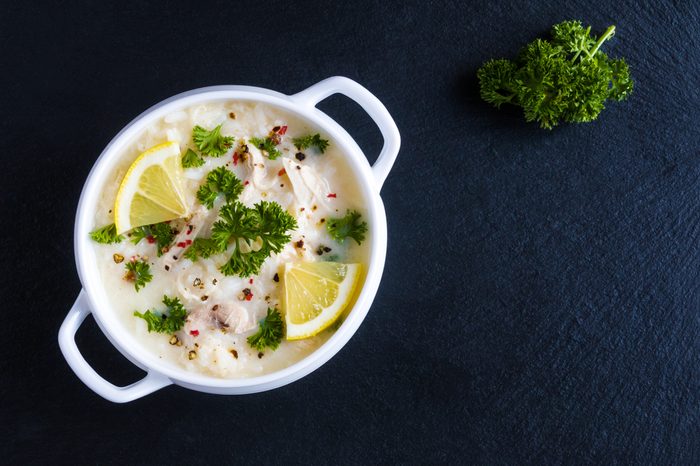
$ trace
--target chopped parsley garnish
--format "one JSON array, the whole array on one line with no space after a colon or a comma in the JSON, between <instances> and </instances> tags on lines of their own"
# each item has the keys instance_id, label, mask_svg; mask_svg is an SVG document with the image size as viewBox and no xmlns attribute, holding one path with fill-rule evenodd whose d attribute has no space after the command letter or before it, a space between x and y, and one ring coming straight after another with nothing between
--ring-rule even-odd
<instances>
[{"instance_id":1,"label":"chopped parsley garnish","mask_svg":"<svg viewBox=\"0 0 700 466\"><path fill-rule=\"evenodd\" d=\"M255 138L250 138L250 143L259 149L266 152L269 159L274 160L283 154L276 148L275 142L269 137L263 139L254 137Z\"/></svg>"},{"instance_id":2,"label":"chopped parsley garnish","mask_svg":"<svg viewBox=\"0 0 700 466\"><path fill-rule=\"evenodd\" d=\"M182 157L181 161L183 168L194 168L202 166L205 162L203 158L198 155L192 149L188 148L186 154Z\"/></svg>"},{"instance_id":3,"label":"chopped parsley garnish","mask_svg":"<svg viewBox=\"0 0 700 466\"><path fill-rule=\"evenodd\" d=\"M123 240L123 236L116 233L116 227L114 223L102 227L90 232L91 239L99 243L104 244L118 243Z\"/></svg>"},{"instance_id":4,"label":"chopped parsley garnish","mask_svg":"<svg viewBox=\"0 0 700 466\"><path fill-rule=\"evenodd\" d=\"M297 227L296 220L276 202L261 201L252 208L247 207L238 201L223 205L219 213L219 219L212 225L212 238L197 238L185 253L185 257L194 260L199 256L204 258L224 253L232 247L231 257L219 270L225 275L237 275L245 277L259 273L260 268L266 259L273 253L278 253L291 239L289 232Z\"/></svg>"},{"instance_id":5,"label":"chopped parsley garnish","mask_svg":"<svg viewBox=\"0 0 700 466\"><path fill-rule=\"evenodd\" d=\"M125 267L127 271L124 277L128 281L132 281L137 292L153 279L153 277L150 271L150 266L145 260L141 259L142 260L134 260L126 262Z\"/></svg>"},{"instance_id":6,"label":"chopped parsley garnish","mask_svg":"<svg viewBox=\"0 0 700 466\"><path fill-rule=\"evenodd\" d=\"M329 140L321 138L320 134L316 133L318 134L303 136L304 137L293 138L293 143L297 149L302 150L312 147L316 148L320 153L324 153L329 145Z\"/></svg>"},{"instance_id":7,"label":"chopped parsley garnish","mask_svg":"<svg viewBox=\"0 0 700 466\"><path fill-rule=\"evenodd\" d=\"M252 348L261 351L268 347L275 351L278 348L284 335L284 323L280 313L276 309L268 308L266 317L259 322L259 328L257 332L247 338L247 341Z\"/></svg>"},{"instance_id":8,"label":"chopped parsley garnish","mask_svg":"<svg viewBox=\"0 0 700 466\"><path fill-rule=\"evenodd\" d=\"M169 223L165 222L161 222L161 223L137 227L131 233L131 239L132 243L137 244L143 239L145 238L150 242L155 242L157 246L157 255L160 256L167 251L174 238L177 231L175 228L171 227Z\"/></svg>"},{"instance_id":9,"label":"chopped parsley garnish","mask_svg":"<svg viewBox=\"0 0 700 466\"><path fill-rule=\"evenodd\" d=\"M167 314L163 312L147 310L144 314L134 310L134 316L140 317L146 321L148 327L148 331L171 334L179 330L183 327L187 313L183 305L177 297L171 298L164 296L162 301L167 309Z\"/></svg>"},{"instance_id":10,"label":"chopped parsley garnish","mask_svg":"<svg viewBox=\"0 0 700 466\"><path fill-rule=\"evenodd\" d=\"M201 185L197 193L198 200L209 209L213 208L213 204L219 194L223 194L228 203L236 199L243 189L241 181L236 177L234 173L222 166L213 170L207 175L205 183Z\"/></svg>"},{"instance_id":11,"label":"chopped parsley garnish","mask_svg":"<svg viewBox=\"0 0 700 466\"><path fill-rule=\"evenodd\" d=\"M365 234L369 228L366 222L360 222L361 214L356 211L352 211L348 210L345 216L341 218L329 218L326 225L329 235L336 241L342 243L346 237L350 237L354 239L358 245L365 240Z\"/></svg>"},{"instance_id":12,"label":"chopped parsley garnish","mask_svg":"<svg viewBox=\"0 0 700 466\"><path fill-rule=\"evenodd\" d=\"M522 107L526 121L537 121L542 128L551 129L562 121L569 122L589 122L596 119L602 110L607 99L620 101L626 99L634 89L628 66L624 59L611 59L599 50L602 44L614 35L615 26L610 26L600 38L590 34L590 27L584 28L579 21L566 21L552 26L551 41L537 39L524 47L515 60L498 59L486 62L477 72L480 85L480 94L483 99L497 108L506 103Z\"/></svg>"},{"instance_id":13,"label":"chopped parsley garnish","mask_svg":"<svg viewBox=\"0 0 700 466\"><path fill-rule=\"evenodd\" d=\"M222 125L220 123L217 127L210 131L200 126L195 126L193 129L193 141L196 146L203 154L214 157L219 157L222 155L233 145L234 137L228 136L222 136L220 133Z\"/></svg>"}]
</instances>

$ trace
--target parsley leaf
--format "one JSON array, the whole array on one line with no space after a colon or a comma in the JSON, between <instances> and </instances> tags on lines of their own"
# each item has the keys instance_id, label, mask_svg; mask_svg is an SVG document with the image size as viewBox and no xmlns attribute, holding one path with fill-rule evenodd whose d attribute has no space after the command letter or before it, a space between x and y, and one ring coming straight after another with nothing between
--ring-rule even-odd
<instances>
[{"instance_id":1,"label":"parsley leaf","mask_svg":"<svg viewBox=\"0 0 700 466\"><path fill-rule=\"evenodd\" d=\"M233 145L234 137L228 136L222 136L220 133L222 125L220 123L217 127L210 131L200 126L195 126L193 129L193 141L197 147L203 154L214 157L219 157L222 155Z\"/></svg>"},{"instance_id":2,"label":"parsley leaf","mask_svg":"<svg viewBox=\"0 0 700 466\"><path fill-rule=\"evenodd\" d=\"M134 315L145 320L147 324L149 332L153 331L161 333L167 333L171 334L181 329L184 325L187 313L184 307L178 298L169 298L165 295L162 302L167 308L167 314L162 312L147 310L144 314L134 310Z\"/></svg>"},{"instance_id":3,"label":"parsley leaf","mask_svg":"<svg viewBox=\"0 0 700 466\"><path fill-rule=\"evenodd\" d=\"M280 313L276 309L268 308L266 317L259 322L259 328L257 332L246 339L251 347L259 351L263 351L267 347L276 350L279 346L284 334L284 323Z\"/></svg>"},{"instance_id":4,"label":"parsley leaf","mask_svg":"<svg viewBox=\"0 0 700 466\"><path fill-rule=\"evenodd\" d=\"M329 145L329 141L326 139L322 139L319 133L312 135L302 136L304 137L293 138L293 142L296 148L300 150L306 149L310 147L314 147L321 153L325 152Z\"/></svg>"},{"instance_id":5,"label":"parsley leaf","mask_svg":"<svg viewBox=\"0 0 700 466\"><path fill-rule=\"evenodd\" d=\"M327 231L334 240L338 242L343 243L346 237L350 237L354 239L358 245L365 240L365 234L369 228L365 221L360 222L361 214L356 211L352 211L348 210L345 216L341 218L330 218L327 222Z\"/></svg>"},{"instance_id":6,"label":"parsley leaf","mask_svg":"<svg viewBox=\"0 0 700 466\"><path fill-rule=\"evenodd\" d=\"M199 256L205 258L217 254L222 254L233 247L229 260L219 268L224 275L237 275L245 277L259 273L260 268L266 259L273 253L278 253L291 239L289 232L297 227L296 220L276 202L261 201L252 208L247 207L238 201L223 205L219 213L219 219L212 225L212 238L197 238L185 253L185 257L194 260Z\"/></svg>"},{"instance_id":7,"label":"parsley leaf","mask_svg":"<svg viewBox=\"0 0 700 466\"><path fill-rule=\"evenodd\" d=\"M190 246L184 253L184 257L194 261L199 257L206 258L221 252L218 244L213 240L209 238L195 238L193 242Z\"/></svg>"},{"instance_id":8,"label":"parsley leaf","mask_svg":"<svg viewBox=\"0 0 700 466\"><path fill-rule=\"evenodd\" d=\"M588 122L596 119L604 108L606 100L625 100L633 91L633 84L627 63L622 59L611 59L599 50L602 44L614 35L615 26L610 26L600 38L590 34L591 27L584 28L579 21L566 21L553 26L550 41L537 39L525 46L514 61L501 59L487 61L477 72L482 99L498 108L505 103L522 107L526 121L537 121L542 128L551 129L562 121L569 122Z\"/></svg>"},{"instance_id":9,"label":"parsley leaf","mask_svg":"<svg viewBox=\"0 0 700 466\"><path fill-rule=\"evenodd\" d=\"M113 223L97 229L89 233L92 240L102 244L106 244L117 243L121 242L125 238L121 235L117 235L116 228L115 224Z\"/></svg>"},{"instance_id":10,"label":"parsley leaf","mask_svg":"<svg viewBox=\"0 0 700 466\"><path fill-rule=\"evenodd\" d=\"M182 157L181 161L183 168L194 168L202 166L205 162L203 158L198 155L192 149L188 148L186 154Z\"/></svg>"},{"instance_id":11,"label":"parsley leaf","mask_svg":"<svg viewBox=\"0 0 700 466\"><path fill-rule=\"evenodd\" d=\"M205 183L201 185L197 193L197 197L202 204L211 209L219 193L223 194L228 203L236 199L243 189L241 181L236 177L234 173L222 166L212 171L207 175Z\"/></svg>"},{"instance_id":12,"label":"parsley leaf","mask_svg":"<svg viewBox=\"0 0 700 466\"><path fill-rule=\"evenodd\" d=\"M283 154L276 148L275 142L269 137L263 139L254 137L249 140L251 144L252 144L259 149L266 152L269 159L274 160Z\"/></svg>"},{"instance_id":13,"label":"parsley leaf","mask_svg":"<svg viewBox=\"0 0 700 466\"><path fill-rule=\"evenodd\" d=\"M145 260L141 259L142 260L135 260L126 262L125 267L127 271L124 277L127 281L133 281L137 292L152 280L153 276L150 272L150 266Z\"/></svg>"},{"instance_id":14,"label":"parsley leaf","mask_svg":"<svg viewBox=\"0 0 700 466\"><path fill-rule=\"evenodd\" d=\"M169 223L165 222L138 227L131 231L131 240L133 244L138 244L142 239L150 237L151 242L155 241L157 246L157 255L160 257L165 251L166 253L173 240L177 231L175 228L171 227Z\"/></svg>"}]
</instances>

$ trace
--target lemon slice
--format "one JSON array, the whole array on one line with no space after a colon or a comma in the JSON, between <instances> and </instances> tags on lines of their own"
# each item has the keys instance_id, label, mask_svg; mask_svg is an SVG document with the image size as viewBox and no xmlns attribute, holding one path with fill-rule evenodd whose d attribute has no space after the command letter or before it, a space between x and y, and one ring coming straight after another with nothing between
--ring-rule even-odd
<instances>
[{"instance_id":1,"label":"lemon slice","mask_svg":"<svg viewBox=\"0 0 700 466\"><path fill-rule=\"evenodd\" d=\"M285 263L284 284L285 289L284 300L285 315L288 340L297 340L311 337L317 334L336 321L351 301L361 273L361 264L347 264L332 262L305 262L301 263Z\"/></svg>"},{"instance_id":2,"label":"lemon slice","mask_svg":"<svg viewBox=\"0 0 700 466\"><path fill-rule=\"evenodd\" d=\"M117 233L120 234L138 226L147 225L184 217L188 215L188 209L185 201L182 166L180 160L180 152L179 143L171 141L152 147L140 155L131 165L122 181L117 194L114 208Z\"/></svg>"}]
</instances>

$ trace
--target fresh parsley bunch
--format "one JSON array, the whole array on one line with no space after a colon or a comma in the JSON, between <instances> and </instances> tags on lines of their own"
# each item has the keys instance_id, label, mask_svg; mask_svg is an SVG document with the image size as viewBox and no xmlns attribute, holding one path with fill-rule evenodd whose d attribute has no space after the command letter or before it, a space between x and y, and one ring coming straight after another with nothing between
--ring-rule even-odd
<instances>
[{"instance_id":1,"label":"fresh parsley bunch","mask_svg":"<svg viewBox=\"0 0 700 466\"><path fill-rule=\"evenodd\" d=\"M273 253L279 253L290 240L290 231L297 227L296 219L275 202L261 201L251 208L237 201L224 204L219 213L219 219L213 224L211 238L196 238L184 255L193 261L200 257L206 258L214 255L223 253L232 248L229 260L219 268L224 275L237 275L245 277L259 273L260 268L266 259Z\"/></svg>"},{"instance_id":2,"label":"fresh parsley bunch","mask_svg":"<svg viewBox=\"0 0 700 466\"><path fill-rule=\"evenodd\" d=\"M588 122L596 119L604 107L605 101L609 99L623 101L632 93L633 85L628 66L624 59L612 59L600 50L601 45L615 34L615 26L610 26L600 38L590 34L591 27L584 28L579 21L566 21L553 26L550 41L537 39L525 46L515 60L495 59L486 62L477 72L480 85L480 96L498 109L504 102L522 107L527 121L537 121L542 128L551 129L562 121L569 122Z\"/></svg>"}]
</instances>

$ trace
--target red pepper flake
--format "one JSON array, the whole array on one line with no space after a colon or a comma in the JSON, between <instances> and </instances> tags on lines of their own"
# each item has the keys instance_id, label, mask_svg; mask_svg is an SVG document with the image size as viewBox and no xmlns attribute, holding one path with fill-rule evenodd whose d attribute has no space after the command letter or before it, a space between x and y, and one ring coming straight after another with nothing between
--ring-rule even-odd
<instances>
[{"instance_id":1,"label":"red pepper flake","mask_svg":"<svg viewBox=\"0 0 700 466\"><path fill-rule=\"evenodd\" d=\"M249 284L253 284L254 281L252 277L251 279L250 277Z\"/></svg>"},{"instance_id":2,"label":"red pepper flake","mask_svg":"<svg viewBox=\"0 0 700 466\"><path fill-rule=\"evenodd\" d=\"M285 134L289 126L285 125L278 130L278 134L283 135Z\"/></svg>"},{"instance_id":3,"label":"red pepper flake","mask_svg":"<svg viewBox=\"0 0 700 466\"><path fill-rule=\"evenodd\" d=\"M253 294L252 293L247 295L246 294L245 299L247 301L251 301L253 297Z\"/></svg>"},{"instance_id":4,"label":"red pepper flake","mask_svg":"<svg viewBox=\"0 0 700 466\"><path fill-rule=\"evenodd\" d=\"M156 240L155 239L152 235L148 235L146 239L147 239L148 243L151 244L155 243Z\"/></svg>"},{"instance_id":5,"label":"red pepper flake","mask_svg":"<svg viewBox=\"0 0 700 466\"><path fill-rule=\"evenodd\" d=\"M253 294L249 288L246 288L242 290L243 296L246 301L251 301L253 297Z\"/></svg>"},{"instance_id":6,"label":"red pepper flake","mask_svg":"<svg viewBox=\"0 0 700 466\"><path fill-rule=\"evenodd\" d=\"M190 245L192 244L192 240L191 239L187 239L186 241L186 245Z\"/></svg>"},{"instance_id":7,"label":"red pepper flake","mask_svg":"<svg viewBox=\"0 0 700 466\"><path fill-rule=\"evenodd\" d=\"M278 176L284 176L282 175L286 174L286 170L287 169L283 168L278 172Z\"/></svg>"},{"instance_id":8,"label":"red pepper flake","mask_svg":"<svg viewBox=\"0 0 700 466\"><path fill-rule=\"evenodd\" d=\"M183 241L184 242L179 242L177 243L177 247L184 248L187 246L187 243Z\"/></svg>"},{"instance_id":9,"label":"red pepper flake","mask_svg":"<svg viewBox=\"0 0 700 466\"><path fill-rule=\"evenodd\" d=\"M197 330L191 330L190 333L190 335L195 336L195 337L199 335L199 331Z\"/></svg>"},{"instance_id":10,"label":"red pepper flake","mask_svg":"<svg viewBox=\"0 0 700 466\"><path fill-rule=\"evenodd\" d=\"M329 198L337 198L337 197L336 193L330 193L326 196Z\"/></svg>"},{"instance_id":11,"label":"red pepper flake","mask_svg":"<svg viewBox=\"0 0 700 466\"><path fill-rule=\"evenodd\" d=\"M234 166L236 166L238 162L240 156L239 155L237 152L234 152L233 157L233 162Z\"/></svg>"},{"instance_id":12,"label":"red pepper flake","mask_svg":"<svg viewBox=\"0 0 700 466\"><path fill-rule=\"evenodd\" d=\"M249 181L247 180L245 180L244 185L248 185L249 183Z\"/></svg>"},{"instance_id":13,"label":"red pepper flake","mask_svg":"<svg viewBox=\"0 0 700 466\"><path fill-rule=\"evenodd\" d=\"M191 225L188 225L188 229L186 233L188 235L192 233L193 229L193 225L189 224Z\"/></svg>"}]
</instances>

